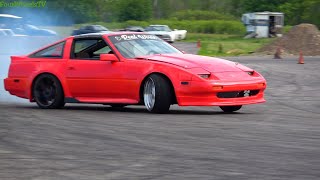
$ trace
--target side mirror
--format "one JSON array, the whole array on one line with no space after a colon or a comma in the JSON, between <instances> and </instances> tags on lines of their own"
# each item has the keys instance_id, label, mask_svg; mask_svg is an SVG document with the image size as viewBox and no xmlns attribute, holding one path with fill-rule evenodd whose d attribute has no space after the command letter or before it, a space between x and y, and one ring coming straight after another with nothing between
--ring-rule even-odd
<instances>
[{"instance_id":1,"label":"side mirror","mask_svg":"<svg viewBox=\"0 0 320 180\"><path fill-rule=\"evenodd\" d=\"M115 54L100 54L100 60L103 61L109 61L114 62L119 61Z\"/></svg>"}]
</instances>

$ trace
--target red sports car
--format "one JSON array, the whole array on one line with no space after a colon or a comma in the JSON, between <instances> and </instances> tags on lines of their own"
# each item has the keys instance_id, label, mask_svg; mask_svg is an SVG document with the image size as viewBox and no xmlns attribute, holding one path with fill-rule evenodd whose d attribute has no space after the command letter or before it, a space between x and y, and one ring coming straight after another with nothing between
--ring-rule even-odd
<instances>
[{"instance_id":1,"label":"red sports car","mask_svg":"<svg viewBox=\"0 0 320 180\"><path fill-rule=\"evenodd\" d=\"M185 54L157 37L149 34L139 33L120 32L105 34L88 34L76 36L72 36L25 56L12 56L8 76L4 81L5 89L15 96L28 99L32 102L36 102L40 108L50 109L55 108L61 108L67 103L93 103L110 105L114 107L122 107L128 105L144 104L148 111L158 113L166 113L172 104L177 104L181 106L219 106L225 112L231 112L239 110L244 105L265 102L264 93L266 86L266 81L259 73L249 68L237 63L217 58Z\"/></svg>"}]
</instances>

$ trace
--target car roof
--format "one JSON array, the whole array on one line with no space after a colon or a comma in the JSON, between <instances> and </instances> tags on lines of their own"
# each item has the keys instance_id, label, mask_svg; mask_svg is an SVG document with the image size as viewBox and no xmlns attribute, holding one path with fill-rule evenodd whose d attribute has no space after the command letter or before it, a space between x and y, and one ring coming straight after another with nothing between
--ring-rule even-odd
<instances>
[{"instance_id":1,"label":"car roof","mask_svg":"<svg viewBox=\"0 0 320 180\"><path fill-rule=\"evenodd\" d=\"M108 36L119 35L134 34L145 34L149 35L151 34L140 32L122 32L124 31L120 32L111 32L111 31L107 33L103 32L95 33L82 34L73 36L75 38L87 38L94 37L92 38L97 37L101 37L105 35Z\"/></svg>"}]
</instances>

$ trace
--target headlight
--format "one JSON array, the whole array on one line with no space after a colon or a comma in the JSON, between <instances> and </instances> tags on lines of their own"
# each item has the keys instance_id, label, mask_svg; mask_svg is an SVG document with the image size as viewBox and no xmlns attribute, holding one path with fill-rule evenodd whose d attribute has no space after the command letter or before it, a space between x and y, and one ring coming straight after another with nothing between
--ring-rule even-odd
<instances>
[{"instance_id":1,"label":"headlight","mask_svg":"<svg viewBox=\"0 0 320 180\"><path fill-rule=\"evenodd\" d=\"M261 75L255 71L253 70L249 71L246 71L246 72L249 76L256 77L260 77Z\"/></svg>"},{"instance_id":2,"label":"headlight","mask_svg":"<svg viewBox=\"0 0 320 180\"><path fill-rule=\"evenodd\" d=\"M254 75L254 71L247 71L248 75L253 76Z\"/></svg>"},{"instance_id":3,"label":"headlight","mask_svg":"<svg viewBox=\"0 0 320 180\"><path fill-rule=\"evenodd\" d=\"M210 74L198 74L201 78L208 79L210 76Z\"/></svg>"},{"instance_id":4,"label":"headlight","mask_svg":"<svg viewBox=\"0 0 320 180\"><path fill-rule=\"evenodd\" d=\"M187 71L191 74L193 74L192 79L194 81L203 81L204 79L207 80L219 80L219 78L218 78L213 74L208 71L198 67L199 68L190 68L185 70Z\"/></svg>"}]
</instances>

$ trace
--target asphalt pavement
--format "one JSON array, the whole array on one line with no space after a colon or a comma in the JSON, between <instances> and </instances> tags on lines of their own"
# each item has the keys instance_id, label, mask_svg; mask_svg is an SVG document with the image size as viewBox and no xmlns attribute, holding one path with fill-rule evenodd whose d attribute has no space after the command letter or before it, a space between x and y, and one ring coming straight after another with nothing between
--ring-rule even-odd
<instances>
[{"instance_id":1,"label":"asphalt pavement","mask_svg":"<svg viewBox=\"0 0 320 180\"><path fill-rule=\"evenodd\" d=\"M320 57L305 57L305 65L297 64L297 57L292 57L279 60L275 60L270 57L256 57L231 57L227 59L239 62L255 69L263 74L267 80L268 86L265 94L267 102L263 104L245 106L239 112L232 114L224 114L218 107L184 107L172 106L170 114L149 114L143 106L129 106L123 109L114 109L108 106L67 104L66 108L59 110L46 110L38 109L36 105L10 98L0 90L0 179L9 180L23 179L42 180L56 180L121 179L181 179L264 180L278 179L289 180L316 180L320 178Z\"/></svg>"}]
</instances>

